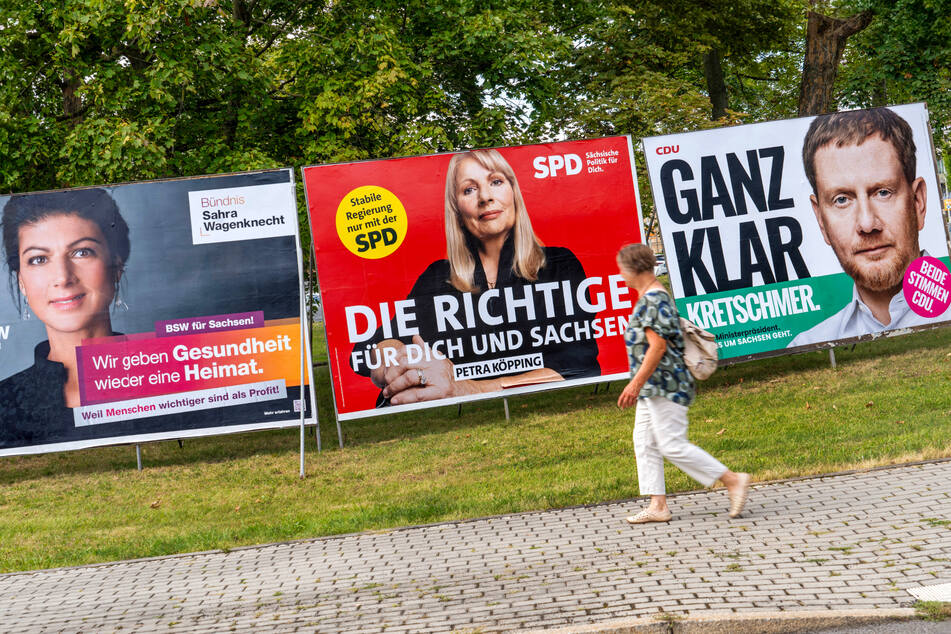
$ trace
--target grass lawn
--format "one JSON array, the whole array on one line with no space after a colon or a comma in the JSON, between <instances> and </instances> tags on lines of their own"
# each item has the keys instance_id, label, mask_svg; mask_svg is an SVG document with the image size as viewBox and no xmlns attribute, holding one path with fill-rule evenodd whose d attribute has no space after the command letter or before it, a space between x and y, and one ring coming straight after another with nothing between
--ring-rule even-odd
<instances>
[{"instance_id":1,"label":"grass lawn","mask_svg":"<svg viewBox=\"0 0 951 634\"><path fill-rule=\"evenodd\" d=\"M311 350L313 363L318 364L326 364L328 361L325 328L323 322L314 322L312 332L312 345Z\"/></svg>"},{"instance_id":2,"label":"grass lawn","mask_svg":"<svg viewBox=\"0 0 951 634\"><path fill-rule=\"evenodd\" d=\"M296 429L185 440L183 448L173 441L143 445L144 472L137 472L134 448L126 446L0 460L0 571L52 567L176 553L629 498L637 495L631 435L633 413L616 409L620 381L595 394L591 386L510 398L512 421L506 421L501 400L448 407L344 423L345 449L338 449L326 366L317 368L323 452L318 455L313 437L307 437L307 479L298 480L298 433ZM838 369L831 369L826 351L740 364L722 369L700 387L698 402L691 409L691 438L734 470L747 470L762 480L951 455L951 328L837 348ZM676 468L668 469L666 481L671 492L698 488Z\"/></svg>"}]
</instances>

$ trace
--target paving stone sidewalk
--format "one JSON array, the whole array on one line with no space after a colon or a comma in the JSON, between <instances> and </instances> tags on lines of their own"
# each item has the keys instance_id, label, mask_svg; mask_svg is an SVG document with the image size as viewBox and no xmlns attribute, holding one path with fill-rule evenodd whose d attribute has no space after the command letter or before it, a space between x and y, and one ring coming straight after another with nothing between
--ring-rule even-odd
<instances>
[{"instance_id":1,"label":"paving stone sidewalk","mask_svg":"<svg viewBox=\"0 0 951 634\"><path fill-rule=\"evenodd\" d=\"M912 604L909 588L951 582L951 460L755 486L745 516L730 521L724 490L677 495L669 500L676 518L668 525L627 526L622 519L640 504L632 501L238 549L75 568L0 575L0 631L136 632L219 631L419 632L452 631L490 632L581 625L664 612L692 617L717 612L749 613L791 611L892 609Z\"/></svg>"}]
</instances>

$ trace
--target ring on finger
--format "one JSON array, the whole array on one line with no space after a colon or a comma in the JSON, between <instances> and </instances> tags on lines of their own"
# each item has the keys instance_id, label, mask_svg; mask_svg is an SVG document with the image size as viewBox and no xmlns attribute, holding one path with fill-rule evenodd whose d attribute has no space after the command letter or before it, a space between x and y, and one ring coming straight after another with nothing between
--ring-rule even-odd
<instances>
[{"instance_id":1,"label":"ring on finger","mask_svg":"<svg viewBox=\"0 0 951 634\"><path fill-rule=\"evenodd\" d=\"M417 369L418 383L420 386L424 386L428 383L425 376L421 369Z\"/></svg>"}]
</instances>

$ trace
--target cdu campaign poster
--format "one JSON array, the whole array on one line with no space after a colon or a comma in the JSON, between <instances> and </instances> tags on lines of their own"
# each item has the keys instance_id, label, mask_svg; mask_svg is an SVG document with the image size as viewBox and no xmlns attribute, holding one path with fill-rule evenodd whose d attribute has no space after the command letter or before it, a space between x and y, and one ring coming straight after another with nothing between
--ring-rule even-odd
<instances>
[{"instance_id":1,"label":"cdu campaign poster","mask_svg":"<svg viewBox=\"0 0 951 634\"><path fill-rule=\"evenodd\" d=\"M941 210L927 110L921 103L648 138L643 142L675 298L680 314L716 335L721 359L765 355L789 348L800 349L931 327L951 320L948 238Z\"/></svg>"}]
</instances>

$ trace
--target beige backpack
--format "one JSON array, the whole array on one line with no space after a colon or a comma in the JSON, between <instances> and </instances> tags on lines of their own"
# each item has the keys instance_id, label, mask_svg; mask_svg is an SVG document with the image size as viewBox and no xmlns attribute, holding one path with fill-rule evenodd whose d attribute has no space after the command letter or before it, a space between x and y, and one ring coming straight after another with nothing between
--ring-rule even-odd
<instances>
[{"instance_id":1,"label":"beige backpack","mask_svg":"<svg viewBox=\"0 0 951 634\"><path fill-rule=\"evenodd\" d=\"M696 379L701 380L707 379L714 373L718 366L718 347L714 335L680 316L680 326L683 334L684 344L684 361L689 371Z\"/></svg>"}]
</instances>

